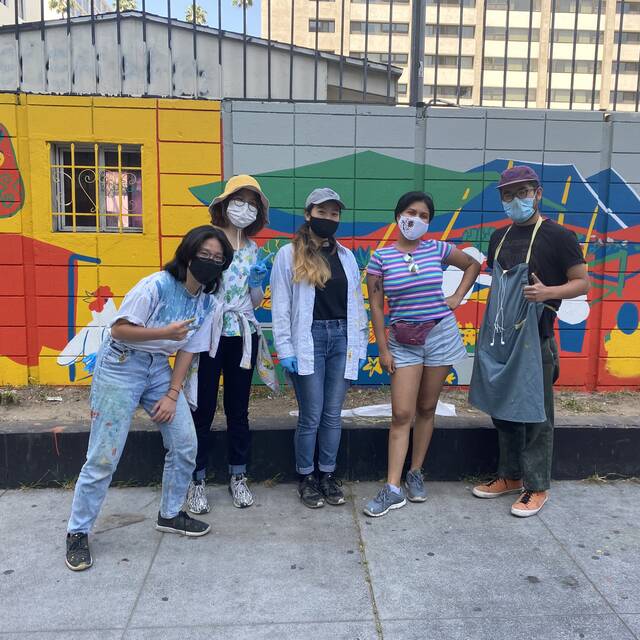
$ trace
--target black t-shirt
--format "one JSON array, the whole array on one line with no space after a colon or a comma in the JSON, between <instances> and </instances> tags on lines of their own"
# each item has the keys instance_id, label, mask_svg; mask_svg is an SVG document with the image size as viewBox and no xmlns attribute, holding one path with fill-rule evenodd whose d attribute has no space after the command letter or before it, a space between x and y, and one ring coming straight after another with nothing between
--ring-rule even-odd
<instances>
[{"instance_id":1,"label":"black t-shirt","mask_svg":"<svg viewBox=\"0 0 640 640\"><path fill-rule=\"evenodd\" d=\"M577 238L574 232L546 218L541 225L534 241L529 266L529 274L535 273L542 283L549 286L559 286L567 283L567 271L575 265L585 263ZM490 238L487 264L488 268L493 268L494 255L500 241L508 229L510 230L500 250L498 261L503 269L508 269L525 261L535 224L522 226L518 225L506 226L495 231ZM542 338L553 336L553 327L556 314L545 307L539 322L539 333ZM544 302L557 310L562 300L552 299Z\"/></svg>"},{"instance_id":2,"label":"black t-shirt","mask_svg":"<svg viewBox=\"0 0 640 640\"><path fill-rule=\"evenodd\" d=\"M329 264L331 271L331 277L326 283L324 288L316 287L314 308L313 315L313 320L322 320L347 319L347 280L344 269L340 260L335 246L328 246L321 249L323 256Z\"/></svg>"}]
</instances>

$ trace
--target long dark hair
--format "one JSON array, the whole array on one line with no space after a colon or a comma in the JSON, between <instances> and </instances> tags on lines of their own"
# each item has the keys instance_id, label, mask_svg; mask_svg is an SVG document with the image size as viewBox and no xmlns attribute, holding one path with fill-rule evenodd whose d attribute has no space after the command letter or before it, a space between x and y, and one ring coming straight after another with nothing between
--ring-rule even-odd
<instances>
[{"instance_id":1,"label":"long dark hair","mask_svg":"<svg viewBox=\"0 0 640 640\"><path fill-rule=\"evenodd\" d=\"M401 213L407 209L412 204L416 202L423 202L429 210L429 223L433 219L435 212L434 202L431 196L424 192L416 191L406 193L400 197L397 203L394 214L396 221Z\"/></svg>"},{"instance_id":2,"label":"long dark hair","mask_svg":"<svg viewBox=\"0 0 640 640\"><path fill-rule=\"evenodd\" d=\"M185 283L189 264L196 255L205 241L213 238L219 241L222 247L225 261L224 269L228 268L233 258L234 250L223 231L209 225L203 225L192 229L185 235L177 248L173 259L166 263L163 268L177 280ZM218 289L221 278L221 274L216 280L206 285L204 289L205 293L215 293Z\"/></svg>"}]
</instances>

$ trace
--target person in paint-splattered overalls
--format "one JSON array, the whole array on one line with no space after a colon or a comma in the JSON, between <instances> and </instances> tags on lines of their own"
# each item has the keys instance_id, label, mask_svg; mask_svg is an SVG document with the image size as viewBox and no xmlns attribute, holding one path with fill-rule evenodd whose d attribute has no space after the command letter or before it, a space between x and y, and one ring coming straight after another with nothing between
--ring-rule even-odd
<instances>
[{"instance_id":1,"label":"person in paint-splattered overalls","mask_svg":"<svg viewBox=\"0 0 640 640\"><path fill-rule=\"evenodd\" d=\"M191 415L182 387L193 356L190 345L198 340L200 332L209 330L207 320L216 304L213 293L218 288L222 272L232 263L233 249L223 233L206 224L191 230L182 240L173 259L160 271L144 278L128 293L112 323L111 335L105 340L98 352L91 390L91 429L87 457L76 484L66 542L66 564L71 570L80 571L93 565L87 537L98 515L126 442L132 417L137 407L141 404L159 426L167 453L165 459L160 507L156 527L160 531L199 537L209 532L210 525L192 518L181 510L195 463L197 440ZM177 352L173 371L167 358Z\"/></svg>"}]
</instances>

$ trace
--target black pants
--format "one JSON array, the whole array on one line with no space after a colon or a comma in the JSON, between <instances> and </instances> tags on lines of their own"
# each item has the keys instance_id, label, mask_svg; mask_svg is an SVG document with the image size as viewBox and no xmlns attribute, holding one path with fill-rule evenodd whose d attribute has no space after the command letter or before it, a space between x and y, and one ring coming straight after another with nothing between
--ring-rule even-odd
<instances>
[{"instance_id":1,"label":"black pants","mask_svg":"<svg viewBox=\"0 0 640 640\"><path fill-rule=\"evenodd\" d=\"M545 412L547 419L540 423L518 423L491 418L498 432L499 448L499 462L498 473L499 477L517 480L522 478L525 489L532 491L545 491L550 487L553 446L554 409L553 385L559 374L559 361L557 347L554 338L547 338L541 341Z\"/></svg>"},{"instance_id":2,"label":"black pants","mask_svg":"<svg viewBox=\"0 0 640 640\"><path fill-rule=\"evenodd\" d=\"M252 340L251 369L241 369L240 364L242 357L243 340L241 336L221 337L215 358L211 358L206 351L200 354L198 373L198 408L192 414L196 430L198 445L195 470L193 476L197 480L204 479L208 460L213 444L211 429L217 406L217 398L221 372L224 377L223 392L223 402L227 423L228 459L229 473L236 474L245 473L250 451L251 438L248 419L248 409L252 378L258 351L258 335L253 333Z\"/></svg>"}]
</instances>

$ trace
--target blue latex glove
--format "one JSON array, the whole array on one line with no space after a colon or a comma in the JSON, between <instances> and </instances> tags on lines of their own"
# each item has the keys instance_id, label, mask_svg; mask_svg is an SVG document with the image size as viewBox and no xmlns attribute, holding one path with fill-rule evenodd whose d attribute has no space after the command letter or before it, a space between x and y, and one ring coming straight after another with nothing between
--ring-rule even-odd
<instances>
[{"instance_id":1,"label":"blue latex glove","mask_svg":"<svg viewBox=\"0 0 640 640\"><path fill-rule=\"evenodd\" d=\"M294 355L294 357L289 357L283 358L279 361L281 365L285 370L291 374L298 374L298 366L297 359Z\"/></svg>"},{"instance_id":2,"label":"blue latex glove","mask_svg":"<svg viewBox=\"0 0 640 640\"><path fill-rule=\"evenodd\" d=\"M254 288L261 287L264 280L271 270L272 264L271 259L274 253L269 253L265 258L251 266L249 271L248 282L249 287Z\"/></svg>"},{"instance_id":3,"label":"blue latex glove","mask_svg":"<svg viewBox=\"0 0 640 640\"><path fill-rule=\"evenodd\" d=\"M367 363L368 359L366 358L360 358L359 360L358 369L361 370L362 370L365 364Z\"/></svg>"}]
</instances>

